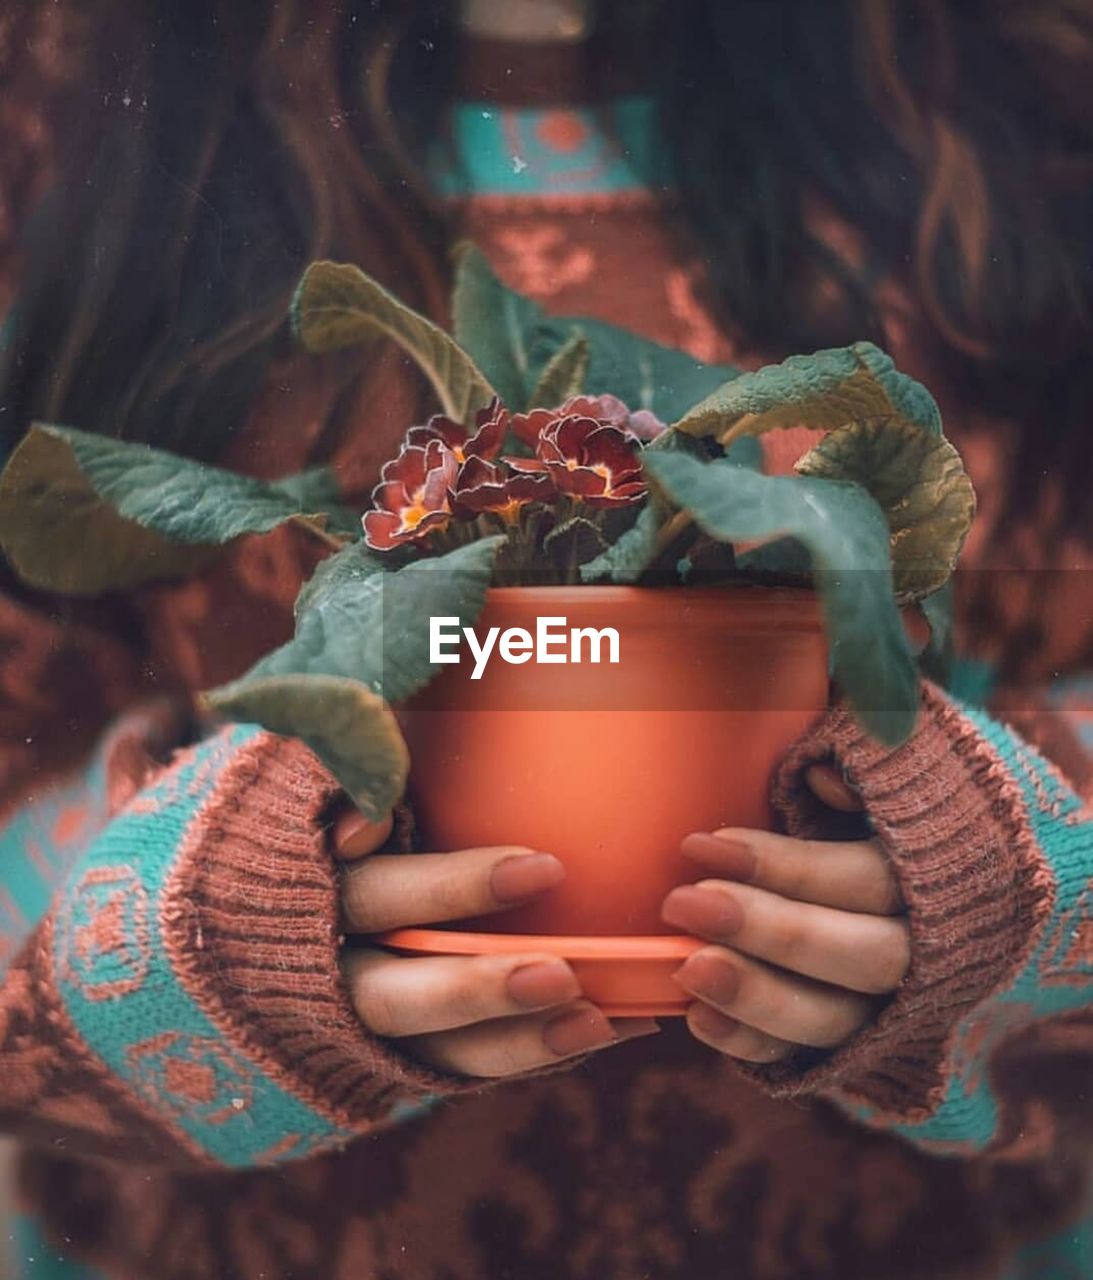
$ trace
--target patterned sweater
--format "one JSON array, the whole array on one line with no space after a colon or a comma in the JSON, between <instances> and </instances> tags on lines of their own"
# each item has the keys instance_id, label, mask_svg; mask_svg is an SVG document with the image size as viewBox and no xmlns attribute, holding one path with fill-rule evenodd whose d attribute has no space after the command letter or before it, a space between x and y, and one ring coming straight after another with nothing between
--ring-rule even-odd
<instances>
[{"instance_id":1,"label":"patterned sweater","mask_svg":"<svg viewBox=\"0 0 1093 1280\"><path fill-rule=\"evenodd\" d=\"M182 692L228 678L290 632L290 602L314 552L290 529L245 544L200 579L85 609L12 591L0 601L0 784L7 806L0 880L0 1116L22 1143L21 1197L37 1222L20 1253L29 1276L63 1253L115 1278L281 1280L698 1280L731 1274L739 1280L987 1280L1093 1274L1093 1236L1081 1226L1093 1134L1093 710L1091 590L1078 555L1044 567L1031 604L1001 572L975 575L963 629L971 645L987 587L1005 598L982 636L1020 635L1023 666L1003 719L924 684L917 730L898 751L879 749L836 705L788 755L773 786L776 806L790 831L824 834L824 818L800 781L809 761L834 758L857 786L909 903L914 958L905 983L876 1019L840 1050L746 1071L697 1044L678 1026L548 1076L488 1084L429 1072L357 1023L339 979L335 872L325 826L337 786L302 745L244 725L214 730L192 723ZM530 112L478 104L473 146L448 191L506 281L559 311L598 314L705 357L757 363L756 353L729 351L695 298L696 270L670 236L655 178L581 111ZM924 367L911 310L891 284L888 344L899 364L940 390L948 429L969 457L988 523L968 550L968 567L989 569L1004 424L977 424ZM274 378L234 461L272 475L298 466L312 436L321 365L290 365ZM360 437L343 441L335 458L347 493L362 490L407 423L393 390ZM978 671L1002 653L980 641ZM1045 673L1058 673L1050 692L1032 688Z\"/></svg>"}]
</instances>

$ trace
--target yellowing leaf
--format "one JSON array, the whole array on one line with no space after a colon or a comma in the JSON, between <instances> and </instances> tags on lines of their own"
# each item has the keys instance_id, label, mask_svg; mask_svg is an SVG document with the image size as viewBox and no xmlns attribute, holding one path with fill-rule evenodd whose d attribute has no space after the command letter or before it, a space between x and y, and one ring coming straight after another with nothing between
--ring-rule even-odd
<instances>
[{"instance_id":1,"label":"yellowing leaf","mask_svg":"<svg viewBox=\"0 0 1093 1280\"><path fill-rule=\"evenodd\" d=\"M495 391L467 353L442 329L402 304L385 289L353 265L324 262L316 262L306 271L293 303L293 320L296 333L310 352L321 353L385 338L392 340L410 355L430 382L447 416L464 423L494 398Z\"/></svg>"},{"instance_id":2,"label":"yellowing leaf","mask_svg":"<svg viewBox=\"0 0 1093 1280\"><path fill-rule=\"evenodd\" d=\"M799 475L854 481L871 493L889 522L895 591L902 601L917 600L938 589L950 577L975 513L975 494L957 451L943 437L931 435L899 417L885 416L854 422L833 432L796 464Z\"/></svg>"},{"instance_id":3,"label":"yellowing leaf","mask_svg":"<svg viewBox=\"0 0 1093 1280\"><path fill-rule=\"evenodd\" d=\"M868 416L901 414L932 434L940 434L940 419L931 396L918 383L895 370L890 358L870 343L857 343L850 347L821 351L809 356L793 356L782 362L732 379L690 410L676 425L681 430L693 435L714 437L725 447L744 436L757 436L776 428L803 427L831 430Z\"/></svg>"}]
</instances>

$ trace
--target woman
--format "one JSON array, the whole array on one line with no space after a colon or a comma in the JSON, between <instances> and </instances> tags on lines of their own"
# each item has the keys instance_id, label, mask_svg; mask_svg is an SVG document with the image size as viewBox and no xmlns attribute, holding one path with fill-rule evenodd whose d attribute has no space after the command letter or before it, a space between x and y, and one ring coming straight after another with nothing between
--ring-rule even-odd
<instances>
[{"instance_id":1,"label":"woman","mask_svg":"<svg viewBox=\"0 0 1093 1280\"><path fill-rule=\"evenodd\" d=\"M337 788L301 745L243 727L217 731L189 721L184 693L228 678L288 632L291 599L310 562L290 530L253 543L200 580L74 611L11 586L3 603L8 963L2 994L0 1107L25 1146L23 1194L39 1225L28 1258L68 1253L107 1275L285 1277L1005 1277L1087 1265L1081 1218L1089 1168L1093 834L1078 678L1092 658L1081 438L1088 410L1091 14L1085 4L697 3L589 7L571 0L421 5L142 6L119 3L70 14L73 70L52 98L57 177L27 220L3 376L11 442L37 417L185 450L271 476L328 457L347 495L363 497L421 396L395 359L300 361L283 331L287 298L309 258L358 260L420 306L443 308L446 245L469 234L510 283L555 308L615 320L698 355L746 363L870 335L936 391L985 501L963 588L964 686L992 684L1010 727L927 686L915 736L895 754L866 741L836 706L785 761L776 798L793 836L698 832L685 843L702 884L672 893L664 918L709 943L677 976L695 1002L681 1025L607 1021L563 966L529 955L489 963L394 959L337 937L466 916L549 891L563 872L551 854L514 847L394 857L402 838L339 812ZM862 808L876 836L852 839Z\"/></svg>"}]
</instances>

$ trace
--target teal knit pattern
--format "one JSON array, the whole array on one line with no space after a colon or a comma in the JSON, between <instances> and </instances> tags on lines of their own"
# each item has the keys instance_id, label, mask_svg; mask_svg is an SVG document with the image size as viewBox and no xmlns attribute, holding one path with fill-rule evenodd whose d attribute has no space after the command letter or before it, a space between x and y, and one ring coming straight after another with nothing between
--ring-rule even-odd
<instances>
[{"instance_id":1,"label":"teal knit pattern","mask_svg":"<svg viewBox=\"0 0 1093 1280\"><path fill-rule=\"evenodd\" d=\"M436 146L430 160L430 176L441 195L448 197L570 197L639 194L671 185L670 163L655 126L653 100L633 95L616 99L598 108L576 107L562 109L518 108L485 101L457 103L452 109L448 144Z\"/></svg>"},{"instance_id":2,"label":"teal knit pattern","mask_svg":"<svg viewBox=\"0 0 1093 1280\"><path fill-rule=\"evenodd\" d=\"M253 726L239 726L202 744L148 788L101 832L73 868L55 907L54 964L56 986L73 1023L88 1047L149 1109L183 1135L187 1145L229 1167L249 1167L272 1160L293 1159L352 1137L276 1084L255 1061L227 1041L191 997L175 973L161 933L164 889L189 829L234 753L259 731Z\"/></svg>"},{"instance_id":3,"label":"teal knit pattern","mask_svg":"<svg viewBox=\"0 0 1093 1280\"><path fill-rule=\"evenodd\" d=\"M999 1112L985 1067L998 1044L1036 1022L1091 1006L1093 991L1093 814L1053 767L1011 731L972 706L961 709L1004 764L1020 789L1030 828L1045 857L1054 880L1054 907L1031 953L1013 980L979 1007L955 1029L948 1053L950 1067L945 1095L933 1113L919 1123L885 1126L934 1152L967 1155L989 1148L998 1133ZM883 1119L872 1109L858 1105L851 1108L855 1115L879 1125Z\"/></svg>"},{"instance_id":4,"label":"teal knit pattern","mask_svg":"<svg viewBox=\"0 0 1093 1280\"><path fill-rule=\"evenodd\" d=\"M55 890L70 867L109 820L105 764L106 748L101 748L79 776L48 788L44 794L17 810L0 833L0 975L4 971L21 942L45 914Z\"/></svg>"}]
</instances>

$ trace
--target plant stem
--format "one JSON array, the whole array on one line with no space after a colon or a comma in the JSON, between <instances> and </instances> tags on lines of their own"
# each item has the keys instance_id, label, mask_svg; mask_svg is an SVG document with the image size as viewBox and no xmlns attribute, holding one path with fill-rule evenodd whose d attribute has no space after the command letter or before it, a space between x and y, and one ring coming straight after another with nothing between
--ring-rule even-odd
<instances>
[{"instance_id":1,"label":"plant stem","mask_svg":"<svg viewBox=\"0 0 1093 1280\"><path fill-rule=\"evenodd\" d=\"M296 523L325 545L335 551L340 551L349 543L350 539L338 535L332 534L320 526L307 520L297 519Z\"/></svg>"}]
</instances>

